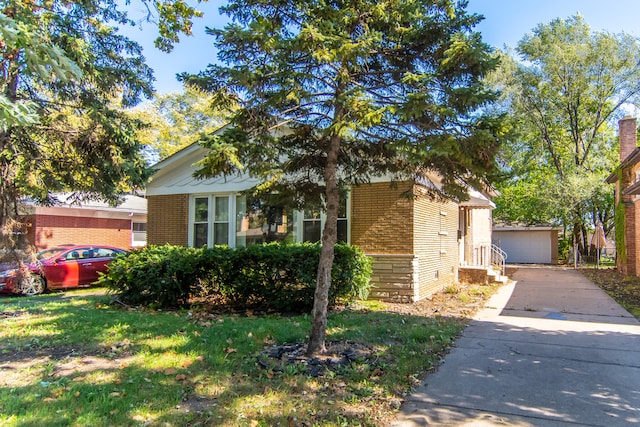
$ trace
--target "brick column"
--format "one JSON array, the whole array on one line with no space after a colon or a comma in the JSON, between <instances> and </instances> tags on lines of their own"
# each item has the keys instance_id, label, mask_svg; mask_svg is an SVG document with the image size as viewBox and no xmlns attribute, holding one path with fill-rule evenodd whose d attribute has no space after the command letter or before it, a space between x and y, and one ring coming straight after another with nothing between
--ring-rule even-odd
<instances>
[{"instance_id":1,"label":"brick column","mask_svg":"<svg viewBox=\"0 0 640 427\"><path fill-rule=\"evenodd\" d=\"M619 127L620 157L621 162L625 160L635 149L637 146L637 126L635 117L628 116L618 121Z\"/></svg>"}]
</instances>

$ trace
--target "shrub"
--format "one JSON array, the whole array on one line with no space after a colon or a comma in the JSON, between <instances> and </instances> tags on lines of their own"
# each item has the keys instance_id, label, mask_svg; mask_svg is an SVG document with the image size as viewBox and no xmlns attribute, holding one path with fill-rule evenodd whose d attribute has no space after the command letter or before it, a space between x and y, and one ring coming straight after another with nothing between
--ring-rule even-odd
<instances>
[{"instance_id":1,"label":"shrub","mask_svg":"<svg viewBox=\"0 0 640 427\"><path fill-rule=\"evenodd\" d=\"M124 302L131 304L138 304L162 307L174 307L186 304L195 289L195 285L202 274L198 271L200 257L197 249L178 246L164 245L166 246L150 246L143 249L132 251L126 256L117 258L109 264L108 272L99 279L98 283L107 287L119 295Z\"/></svg>"},{"instance_id":2,"label":"shrub","mask_svg":"<svg viewBox=\"0 0 640 427\"><path fill-rule=\"evenodd\" d=\"M313 304L320 250L320 244L287 244L273 243L232 249L224 247L194 249L180 246L152 246L132 252L127 256L115 260L109 265L108 273L100 279L100 283L115 292L123 302L158 307L175 307L187 305L193 295L221 295L234 306L245 308L253 307L267 310L304 312L310 310ZM371 261L358 248L340 243L335 248L335 254L329 302L333 306L339 301L349 301L366 298L370 287Z\"/></svg>"}]
</instances>

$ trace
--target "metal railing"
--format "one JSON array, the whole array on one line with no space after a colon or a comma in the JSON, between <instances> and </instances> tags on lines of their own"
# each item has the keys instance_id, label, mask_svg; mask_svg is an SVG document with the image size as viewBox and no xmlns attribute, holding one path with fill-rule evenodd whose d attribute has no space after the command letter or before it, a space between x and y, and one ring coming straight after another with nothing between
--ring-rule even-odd
<instances>
[{"instance_id":1,"label":"metal railing","mask_svg":"<svg viewBox=\"0 0 640 427\"><path fill-rule=\"evenodd\" d=\"M492 243L491 248L491 265L499 269L500 275L504 275L505 273L506 265L507 253L499 247Z\"/></svg>"}]
</instances>

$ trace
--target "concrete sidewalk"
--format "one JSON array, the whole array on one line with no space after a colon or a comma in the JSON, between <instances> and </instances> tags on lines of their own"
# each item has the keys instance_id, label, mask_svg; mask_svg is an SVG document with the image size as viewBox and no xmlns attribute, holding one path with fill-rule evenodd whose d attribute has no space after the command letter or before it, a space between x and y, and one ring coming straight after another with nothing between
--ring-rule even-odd
<instances>
[{"instance_id":1,"label":"concrete sidewalk","mask_svg":"<svg viewBox=\"0 0 640 427\"><path fill-rule=\"evenodd\" d=\"M436 373L429 374L423 384L407 400L392 427L409 427L429 425L450 426L626 426L640 423L640 323L606 294L577 271L555 267L532 268L521 266L512 278L515 282L504 286L474 318Z\"/></svg>"}]
</instances>

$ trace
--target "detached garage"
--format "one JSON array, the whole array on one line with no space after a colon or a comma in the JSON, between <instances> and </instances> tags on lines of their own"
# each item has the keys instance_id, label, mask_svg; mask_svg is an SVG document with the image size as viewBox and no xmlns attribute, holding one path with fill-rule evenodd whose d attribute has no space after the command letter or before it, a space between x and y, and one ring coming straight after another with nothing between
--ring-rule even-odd
<instances>
[{"instance_id":1,"label":"detached garage","mask_svg":"<svg viewBox=\"0 0 640 427\"><path fill-rule=\"evenodd\" d=\"M557 264L558 260L558 237L559 229L548 226L497 226L493 228L492 240L493 244L499 247L507 253L507 263Z\"/></svg>"}]
</instances>

